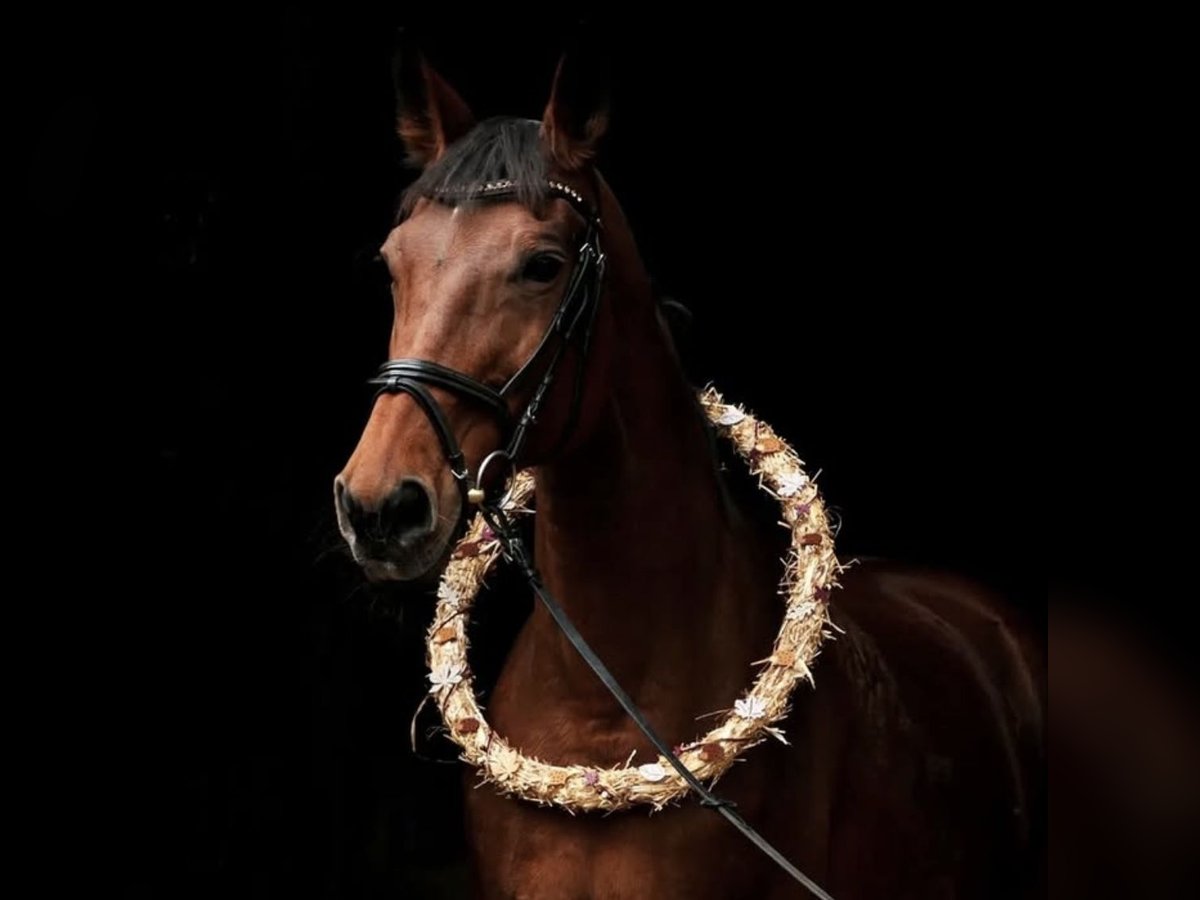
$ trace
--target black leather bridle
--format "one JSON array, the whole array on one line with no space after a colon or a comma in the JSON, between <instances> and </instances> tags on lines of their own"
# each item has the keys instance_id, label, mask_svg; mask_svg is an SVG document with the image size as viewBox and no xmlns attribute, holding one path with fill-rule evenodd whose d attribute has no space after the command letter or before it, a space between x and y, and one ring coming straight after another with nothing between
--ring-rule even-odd
<instances>
[{"instance_id":1,"label":"black leather bridle","mask_svg":"<svg viewBox=\"0 0 1200 900\"><path fill-rule=\"evenodd\" d=\"M547 181L549 195L566 200L586 222L586 231L569 281L552 320L534 352L500 389L495 389L471 377L432 361L413 358L394 359L384 363L370 384L377 386L376 396L387 393L406 393L414 399L433 427L466 504L481 505L487 497L489 471L499 463L513 475L530 430L535 422L569 346L578 345L579 355L569 416L559 440L560 447L568 439L577 419L582 393L583 375L604 276L605 258L599 244L600 216L577 190L559 181ZM430 391L431 387L451 392L489 411L500 424L505 446L486 456L473 475L444 412ZM518 184L504 179L463 191L443 192L438 198L451 200L504 199L516 195ZM510 413L509 398L543 365L541 380L518 417Z\"/></svg>"},{"instance_id":2,"label":"black leather bridle","mask_svg":"<svg viewBox=\"0 0 1200 900\"><path fill-rule=\"evenodd\" d=\"M376 396L385 393L407 393L421 407L439 438L452 473L467 504L476 505L502 545L504 558L519 568L560 629L635 724L700 799L702 805L720 814L815 897L832 900L831 896L797 868L742 818L731 802L715 795L690 772L576 629L564 609L547 590L518 529L503 509L503 498L488 490L485 480L494 461L502 461L514 475L521 450L568 347L578 343L580 351L569 418L559 439L559 448L566 442L576 421L582 393L582 380L605 270L605 257L598 242L601 224L597 211L575 190L562 182L548 181L549 193L570 203L586 222L586 231L571 278L551 322L533 354L499 390L433 361L409 358L387 361L369 383L377 386ZM474 476L468 469L463 452L440 405L430 392L429 387L450 391L488 409L498 420L507 439L505 446L485 457ZM542 377L515 425L507 403L515 390L547 358ZM446 199L505 198L516 194L518 185L511 181L498 181L455 193Z\"/></svg>"}]
</instances>

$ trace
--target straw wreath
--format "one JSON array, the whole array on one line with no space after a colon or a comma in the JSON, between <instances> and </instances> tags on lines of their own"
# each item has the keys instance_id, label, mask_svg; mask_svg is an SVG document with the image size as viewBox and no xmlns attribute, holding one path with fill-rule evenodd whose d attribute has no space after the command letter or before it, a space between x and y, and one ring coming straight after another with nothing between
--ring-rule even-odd
<instances>
[{"instance_id":1,"label":"straw wreath","mask_svg":"<svg viewBox=\"0 0 1200 900\"><path fill-rule=\"evenodd\" d=\"M783 525L791 531L791 547L784 561L782 623L770 654L750 689L738 699L716 727L676 751L683 763L701 780L710 782L722 775L743 752L772 736L787 743L776 724L788 714L791 693L801 677L813 683L810 668L826 632L828 596L840 568L834 552L833 538L819 493L793 450L771 428L737 406L726 404L716 390L708 387L698 398L708 418L722 436L729 439L765 489L779 500ZM570 811L619 810L643 803L657 810L687 794L689 788L664 758L635 767L628 762L611 768L552 764L524 755L490 727L476 698L468 657L467 627L470 609L487 571L501 553L500 544L478 515L454 551L439 584L437 609L427 639L430 693L440 709L450 738L462 749L462 759L478 768L483 778L503 792L539 804L560 806ZM506 506L511 515L525 510L535 490L529 470L519 472Z\"/></svg>"}]
</instances>

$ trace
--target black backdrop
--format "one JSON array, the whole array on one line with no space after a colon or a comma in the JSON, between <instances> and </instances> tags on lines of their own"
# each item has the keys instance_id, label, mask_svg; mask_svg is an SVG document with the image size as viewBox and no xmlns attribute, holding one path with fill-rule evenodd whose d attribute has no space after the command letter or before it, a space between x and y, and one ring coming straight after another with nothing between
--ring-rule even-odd
<instances>
[{"instance_id":1,"label":"black backdrop","mask_svg":"<svg viewBox=\"0 0 1200 900\"><path fill-rule=\"evenodd\" d=\"M417 22L434 62L479 114L540 115L566 20L513 21L509 13L408 17L398 8L232 14L197 8L137 18L48 18L16 34L34 48L26 93L34 149L24 171L34 209L17 245L34 274L27 310L54 401L34 409L25 488L55 481L70 497L47 518L51 562L39 571L79 668L66 682L74 714L48 757L83 770L89 799L42 810L60 831L67 815L73 842L99 851L98 877L130 896L441 896L462 881L456 768L415 758L408 747L408 720L422 692L421 640L429 598L368 588L337 550L329 500L331 480L352 448L369 406L362 382L385 353L387 300L356 276L356 263L383 239L405 173L393 134L389 64L396 24ZM988 22L846 15L774 22L717 19L657 24L630 19L603 22L615 46L614 120L600 166L623 201L658 286L696 311L688 353L695 375L752 406L793 440L844 518L843 555L881 554L962 570L1006 590L1036 618L1044 608L1038 506L1028 459L1036 451L1028 386L1035 374L1029 331L1041 320L1035 292L1013 281L1013 262L1029 252L1024 218L1009 207L1019 159L1037 139L1007 126L1021 54L995 52ZM493 613L496 657L514 614ZM435 741L422 752L447 758Z\"/></svg>"}]
</instances>

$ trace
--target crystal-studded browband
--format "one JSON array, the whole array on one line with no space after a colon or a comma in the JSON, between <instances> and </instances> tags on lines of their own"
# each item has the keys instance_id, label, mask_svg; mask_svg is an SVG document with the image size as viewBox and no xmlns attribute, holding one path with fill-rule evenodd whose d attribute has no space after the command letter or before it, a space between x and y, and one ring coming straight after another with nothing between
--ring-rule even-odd
<instances>
[{"instance_id":1,"label":"crystal-studded browband","mask_svg":"<svg viewBox=\"0 0 1200 900\"><path fill-rule=\"evenodd\" d=\"M506 196L517 193L519 182L511 179L502 179L473 185L440 187L430 192L430 197L460 200ZM568 184L552 179L546 182L551 194L566 200L588 221L599 225L600 221L598 213L580 193Z\"/></svg>"}]
</instances>

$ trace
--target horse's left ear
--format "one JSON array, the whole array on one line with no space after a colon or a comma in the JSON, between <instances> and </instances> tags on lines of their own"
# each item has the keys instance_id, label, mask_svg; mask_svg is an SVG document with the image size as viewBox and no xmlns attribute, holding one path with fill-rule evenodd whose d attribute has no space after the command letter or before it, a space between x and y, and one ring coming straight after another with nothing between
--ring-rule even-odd
<instances>
[{"instance_id":1,"label":"horse's left ear","mask_svg":"<svg viewBox=\"0 0 1200 900\"><path fill-rule=\"evenodd\" d=\"M550 99L542 119L542 136L552 161L563 171L572 172L585 168L595 157L600 139L607 129L609 116L609 77L608 60L592 45L582 43L562 56L557 66Z\"/></svg>"},{"instance_id":2,"label":"horse's left ear","mask_svg":"<svg viewBox=\"0 0 1200 900\"><path fill-rule=\"evenodd\" d=\"M471 111L450 85L435 71L407 33L401 32L399 46L393 60L393 74L397 98L397 131L405 147L409 161L419 167L425 167L440 157L450 144L467 133L476 124Z\"/></svg>"}]
</instances>

